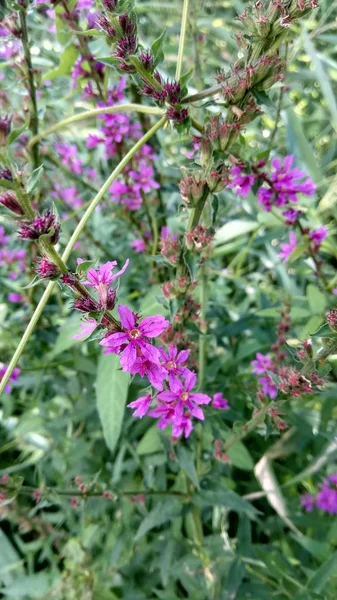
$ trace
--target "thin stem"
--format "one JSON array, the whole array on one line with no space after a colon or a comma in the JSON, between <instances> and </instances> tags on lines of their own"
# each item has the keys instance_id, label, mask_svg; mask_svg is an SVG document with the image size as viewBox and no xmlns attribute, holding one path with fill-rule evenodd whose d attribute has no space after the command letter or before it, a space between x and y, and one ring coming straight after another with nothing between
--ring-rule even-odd
<instances>
[{"instance_id":1,"label":"thin stem","mask_svg":"<svg viewBox=\"0 0 337 600\"><path fill-rule=\"evenodd\" d=\"M83 492L77 489L65 489L49 487L40 489L42 498L46 495L53 494L62 496L79 497L87 498L88 497L99 497L104 498L103 491L89 491ZM185 493L173 490L171 491L149 490L127 491L120 491L108 490L112 495L116 497L144 495L155 496L170 496L187 497ZM0 489L6 491L14 491L21 494L32 496L37 488L29 486L22 486L18 489L14 488L9 485L4 484L0 484Z\"/></svg>"},{"instance_id":2,"label":"thin stem","mask_svg":"<svg viewBox=\"0 0 337 600\"><path fill-rule=\"evenodd\" d=\"M176 68L176 73L175 78L178 82L180 80L182 69L185 42L188 16L189 4L189 0L184 0L183 7L180 36L179 41L178 56Z\"/></svg>"},{"instance_id":3,"label":"thin stem","mask_svg":"<svg viewBox=\"0 0 337 600\"><path fill-rule=\"evenodd\" d=\"M91 202L70 239L62 255L62 260L66 263L70 256L73 248L93 212L108 189L134 155L166 122L166 117L162 117L133 147L114 170ZM0 398L19 359L22 354L29 339L55 287L55 282L49 282L36 308L17 348L0 383Z\"/></svg>"},{"instance_id":4,"label":"thin stem","mask_svg":"<svg viewBox=\"0 0 337 600\"><path fill-rule=\"evenodd\" d=\"M43 131L38 135L34 136L30 141L29 146L32 147L40 141L40 140L72 123L91 118L104 114L111 114L127 112L137 112L156 115L162 115L165 113L161 108L145 106L138 104L131 103L129 104L125 104L109 107L104 107L87 111L71 116Z\"/></svg>"},{"instance_id":5,"label":"thin stem","mask_svg":"<svg viewBox=\"0 0 337 600\"><path fill-rule=\"evenodd\" d=\"M114 170L94 198L81 219L69 241L61 258L66 262L67 262L74 246L88 221L97 206L102 198L108 190L111 185L123 170L124 168L136 153L160 128L162 128L166 121L166 117L162 117L133 147L126 155Z\"/></svg>"},{"instance_id":6,"label":"thin stem","mask_svg":"<svg viewBox=\"0 0 337 600\"><path fill-rule=\"evenodd\" d=\"M206 318L207 292L207 279L205 265L203 264L201 268L200 295L200 299L201 311L200 309L201 327L202 333L200 333L199 338L199 347L198 366L199 364L198 373L198 378L199 388L202 389L204 381L205 375L206 349L206 337L207 327Z\"/></svg>"},{"instance_id":7,"label":"thin stem","mask_svg":"<svg viewBox=\"0 0 337 600\"><path fill-rule=\"evenodd\" d=\"M192 231L199 223L203 210L209 194L209 190L207 186L203 196L199 201L195 207L195 208L191 210L191 213L187 229L188 232Z\"/></svg>"},{"instance_id":8,"label":"thin stem","mask_svg":"<svg viewBox=\"0 0 337 600\"><path fill-rule=\"evenodd\" d=\"M25 59L28 71L28 84L31 103L31 111L29 127L34 137L37 136L39 127L38 112L34 74L29 44L25 9L21 8L19 12L20 26L21 27L22 41ZM37 144L32 150L33 164L35 169L39 167L39 149Z\"/></svg>"},{"instance_id":9,"label":"thin stem","mask_svg":"<svg viewBox=\"0 0 337 600\"><path fill-rule=\"evenodd\" d=\"M223 450L226 452L229 448L235 444L240 441L257 428L264 420L268 411L269 406L267 405L260 409L258 413L251 418L244 426L240 428L240 430L231 435L228 440L224 443Z\"/></svg>"}]
</instances>

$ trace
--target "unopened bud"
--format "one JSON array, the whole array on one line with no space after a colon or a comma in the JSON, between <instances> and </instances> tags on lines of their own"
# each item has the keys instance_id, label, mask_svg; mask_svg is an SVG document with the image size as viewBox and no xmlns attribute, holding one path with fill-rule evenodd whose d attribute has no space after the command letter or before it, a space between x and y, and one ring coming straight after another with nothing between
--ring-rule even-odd
<instances>
[{"instance_id":1,"label":"unopened bud","mask_svg":"<svg viewBox=\"0 0 337 600\"><path fill-rule=\"evenodd\" d=\"M10 132L11 128L11 117L7 116L5 117L0 117L0 147L5 147L7 143L8 136Z\"/></svg>"},{"instance_id":2,"label":"unopened bud","mask_svg":"<svg viewBox=\"0 0 337 600\"><path fill-rule=\"evenodd\" d=\"M0 203L4 206L9 210L18 216L22 217L24 214L24 212L14 192L9 191L1 194L0 195Z\"/></svg>"}]
</instances>

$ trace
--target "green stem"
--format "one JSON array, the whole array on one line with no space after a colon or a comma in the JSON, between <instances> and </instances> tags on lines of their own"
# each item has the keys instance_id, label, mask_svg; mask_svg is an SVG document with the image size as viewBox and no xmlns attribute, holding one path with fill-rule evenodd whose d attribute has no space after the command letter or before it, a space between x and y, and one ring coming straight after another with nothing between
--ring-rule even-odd
<instances>
[{"instance_id":1,"label":"green stem","mask_svg":"<svg viewBox=\"0 0 337 600\"><path fill-rule=\"evenodd\" d=\"M257 428L264 420L268 411L269 406L267 405L262 408L259 411L255 416L236 432L232 435L229 438L224 444L223 449L226 452L229 448L235 444L240 441Z\"/></svg>"},{"instance_id":2,"label":"green stem","mask_svg":"<svg viewBox=\"0 0 337 600\"><path fill-rule=\"evenodd\" d=\"M209 194L209 191L207 186L203 196L199 201L195 208L191 210L191 213L188 224L187 229L188 232L192 231L199 223L203 210Z\"/></svg>"},{"instance_id":3,"label":"green stem","mask_svg":"<svg viewBox=\"0 0 337 600\"><path fill-rule=\"evenodd\" d=\"M130 56L128 60L131 65L135 68L139 76L150 86L156 90L160 92L162 88L161 84L157 81L149 71L147 71L140 61L137 56Z\"/></svg>"},{"instance_id":4,"label":"green stem","mask_svg":"<svg viewBox=\"0 0 337 600\"><path fill-rule=\"evenodd\" d=\"M199 366L198 371L198 385L201 390L204 382L205 374L206 350L206 334L207 328L206 319L207 291L207 281L205 265L203 264L201 268L200 295L200 302L201 308L200 312L201 322L201 329L202 333L200 333L199 338L199 353L198 362Z\"/></svg>"},{"instance_id":5,"label":"green stem","mask_svg":"<svg viewBox=\"0 0 337 600\"><path fill-rule=\"evenodd\" d=\"M102 114L111 114L127 112L137 112L156 115L162 115L165 113L162 109L155 107L151 107L133 103L129 103L116 106L99 108L84 112L71 116L43 131L38 135L34 136L30 141L29 147L32 147L36 144L43 138L75 122L98 116Z\"/></svg>"},{"instance_id":6,"label":"green stem","mask_svg":"<svg viewBox=\"0 0 337 600\"><path fill-rule=\"evenodd\" d=\"M109 177L91 202L70 239L62 255L62 260L66 263L70 256L73 248L93 212L111 185L134 155L166 122L166 117L162 117L130 150ZM0 383L0 398L18 361L23 352L28 341L35 328L44 309L55 286L55 282L49 282L37 306L17 348Z\"/></svg>"},{"instance_id":7,"label":"green stem","mask_svg":"<svg viewBox=\"0 0 337 600\"><path fill-rule=\"evenodd\" d=\"M37 136L39 127L38 112L34 74L29 44L25 10L23 7L19 12L19 16L24 54L28 72L28 84L32 110L31 111L29 126L33 136ZM34 169L38 168L39 164L39 149L37 144L32 151Z\"/></svg>"},{"instance_id":8,"label":"green stem","mask_svg":"<svg viewBox=\"0 0 337 600\"><path fill-rule=\"evenodd\" d=\"M99 497L103 498L103 491L91 491L89 490L84 493L77 489L64 489L48 487L41 489L41 498L49 494L54 494L62 496L79 497ZM130 491L119 491L109 490L113 496L121 497L126 496L148 495L155 496L171 496L186 497L187 494L175 490L169 491L146 490ZM5 484L0 484L0 489L6 491L32 496L37 488L29 486L22 486L18 489Z\"/></svg>"},{"instance_id":9,"label":"green stem","mask_svg":"<svg viewBox=\"0 0 337 600\"><path fill-rule=\"evenodd\" d=\"M188 16L189 4L189 0L184 0L183 7L180 36L179 41L178 56L176 68L176 73L175 78L178 82L180 80L182 69L185 42Z\"/></svg>"},{"instance_id":10,"label":"green stem","mask_svg":"<svg viewBox=\"0 0 337 600\"><path fill-rule=\"evenodd\" d=\"M325 361L331 354L335 354L337 351L337 338L332 338L317 352L316 356L307 363L304 367L301 372L304 377L310 377L315 370L315 366L316 362Z\"/></svg>"}]
</instances>

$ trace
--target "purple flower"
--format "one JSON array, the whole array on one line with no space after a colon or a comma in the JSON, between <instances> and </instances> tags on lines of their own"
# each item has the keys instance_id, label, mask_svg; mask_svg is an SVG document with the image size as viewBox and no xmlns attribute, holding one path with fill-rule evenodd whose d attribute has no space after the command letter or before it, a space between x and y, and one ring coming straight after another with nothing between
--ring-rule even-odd
<instances>
[{"instance_id":1,"label":"purple flower","mask_svg":"<svg viewBox=\"0 0 337 600\"><path fill-rule=\"evenodd\" d=\"M277 395L278 391L277 387L276 386L269 375L264 376L266 377L262 377L258 378L258 381L262 388L264 394L272 399L275 399Z\"/></svg>"},{"instance_id":2,"label":"purple flower","mask_svg":"<svg viewBox=\"0 0 337 600\"><path fill-rule=\"evenodd\" d=\"M256 177L255 175L242 173L242 169L238 166L232 166L231 171L232 181L227 187L235 190L236 194L242 197L246 197L249 193L255 181Z\"/></svg>"},{"instance_id":3,"label":"purple flower","mask_svg":"<svg viewBox=\"0 0 337 600\"><path fill-rule=\"evenodd\" d=\"M279 158L274 158L271 163L272 167L272 171L267 180L268 187L261 187L258 191L258 202L264 206L265 210L270 211L273 203L277 206L284 206L290 202L297 202L299 193L306 195L311 196L315 193L316 187L314 183L310 178L300 181L307 174L296 167L292 168L294 157L292 154L284 158L283 165Z\"/></svg>"},{"instance_id":4,"label":"purple flower","mask_svg":"<svg viewBox=\"0 0 337 600\"><path fill-rule=\"evenodd\" d=\"M297 221L301 215L302 214L301 211L294 209L290 209L285 211L281 214L285 217L285 224L287 225L291 225L297 222Z\"/></svg>"},{"instance_id":5,"label":"purple flower","mask_svg":"<svg viewBox=\"0 0 337 600\"><path fill-rule=\"evenodd\" d=\"M183 350L179 352L176 346L172 344L170 344L166 353L163 347L159 348L160 352L160 358L162 366L165 368L169 375L169 383L171 388L171 383L174 385L178 377L183 375L189 372L185 364L188 359L190 354L189 350Z\"/></svg>"},{"instance_id":6,"label":"purple flower","mask_svg":"<svg viewBox=\"0 0 337 600\"><path fill-rule=\"evenodd\" d=\"M146 251L146 246L145 242L143 238L139 238L141 239L137 239L131 242L131 247L138 253L142 253Z\"/></svg>"},{"instance_id":7,"label":"purple flower","mask_svg":"<svg viewBox=\"0 0 337 600\"><path fill-rule=\"evenodd\" d=\"M204 394L198 393L191 393L191 390L195 387L197 379L195 373L187 370L183 376L183 382L177 378L169 382L170 390L162 392L158 394L158 399L164 402L170 406L174 406L175 414L174 419L179 421L183 415L186 409L191 415L200 420L204 420L204 414L198 405L208 404L212 401L210 397Z\"/></svg>"},{"instance_id":8,"label":"purple flower","mask_svg":"<svg viewBox=\"0 0 337 600\"><path fill-rule=\"evenodd\" d=\"M132 416L134 417L143 418L148 411L152 399L151 394L149 394L146 396L141 397L134 401L128 404L127 407L131 408L136 409L133 414Z\"/></svg>"},{"instance_id":9,"label":"purple flower","mask_svg":"<svg viewBox=\"0 0 337 600\"><path fill-rule=\"evenodd\" d=\"M14 368L13 371L10 376L9 381L6 385L5 388L5 392L9 394L11 390L11 386L10 382L15 382L18 378L21 371L19 368ZM7 371L7 366L5 365L4 364L0 370L0 381L2 380Z\"/></svg>"},{"instance_id":10,"label":"purple flower","mask_svg":"<svg viewBox=\"0 0 337 600\"><path fill-rule=\"evenodd\" d=\"M9 302L14 303L19 303L23 302L24 298L21 294L13 292L12 292L8 294L7 298Z\"/></svg>"},{"instance_id":11,"label":"purple flower","mask_svg":"<svg viewBox=\"0 0 337 600\"><path fill-rule=\"evenodd\" d=\"M315 501L316 503L315 497L308 493L301 496L301 506L308 512L312 512L312 511L315 506Z\"/></svg>"},{"instance_id":12,"label":"purple flower","mask_svg":"<svg viewBox=\"0 0 337 600\"><path fill-rule=\"evenodd\" d=\"M160 366L159 360L160 356L159 350L152 345L147 338L155 338L162 334L165 329L169 326L169 322L161 315L147 317L138 323L138 315L134 314L126 305L119 305L118 310L122 326L124 331L116 333L108 334L99 344L107 347L107 351L113 353L120 354L122 369L129 372L138 359L145 359Z\"/></svg>"},{"instance_id":13,"label":"purple flower","mask_svg":"<svg viewBox=\"0 0 337 600\"><path fill-rule=\"evenodd\" d=\"M252 367L253 367L252 372L256 374L262 374L269 370L273 370L273 364L272 360L269 355L264 355L261 353L257 353L256 356L255 361L254 359L251 363Z\"/></svg>"},{"instance_id":14,"label":"purple flower","mask_svg":"<svg viewBox=\"0 0 337 600\"><path fill-rule=\"evenodd\" d=\"M129 175L133 178L135 182L132 186L133 190L137 191L141 191L145 193L149 193L153 189L159 189L160 187L159 183L154 180L154 170L151 165L147 165L143 162L138 164L138 171L129 170Z\"/></svg>"},{"instance_id":15,"label":"purple flower","mask_svg":"<svg viewBox=\"0 0 337 600\"><path fill-rule=\"evenodd\" d=\"M324 226L320 226L319 228L310 232L309 237L312 240L319 246L322 242L328 235L328 231L327 230Z\"/></svg>"},{"instance_id":16,"label":"purple flower","mask_svg":"<svg viewBox=\"0 0 337 600\"><path fill-rule=\"evenodd\" d=\"M87 279L82 283L87 286L95 288L98 294L101 306L102 307L106 307L110 300L108 286L120 276L124 273L127 268L130 260L128 258L121 270L113 274L112 271L117 265L117 261L111 261L99 266L98 270L91 268L86 272Z\"/></svg>"},{"instance_id":17,"label":"purple flower","mask_svg":"<svg viewBox=\"0 0 337 600\"><path fill-rule=\"evenodd\" d=\"M220 392L215 394L214 393L213 398L212 407L216 409L225 410L229 410L230 408L227 399L222 396L224 395Z\"/></svg>"},{"instance_id":18,"label":"purple flower","mask_svg":"<svg viewBox=\"0 0 337 600\"><path fill-rule=\"evenodd\" d=\"M281 250L280 254L279 252L279 257L281 258L284 263L286 263L290 255L296 247L297 243L296 236L294 232L290 230L289 237L289 244L280 244Z\"/></svg>"},{"instance_id":19,"label":"purple flower","mask_svg":"<svg viewBox=\"0 0 337 600\"><path fill-rule=\"evenodd\" d=\"M91 318L87 319L86 318L84 322L80 324L80 333L76 334L77 335L72 336L72 339L77 340L82 340L85 338L89 337L97 327L98 327L99 323L97 323L95 319Z\"/></svg>"},{"instance_id":20,"label":"purple flower","mask_svg":"<svg viewBox=\"0 0 337 600\"><path fill-rule=\"evenodd\" d=\"M316 504L318 508L330 514L337 514L337 490L330 487L324 481L323 485L317 495L316 500Z\"/></svg>"},{"instance_id":21,"label":"purple flower","mask_svg":"<svg viewBox=\"0 0 337 600\"><path fill-rule=\"evenodd\" d=\"M70 169L73 173L77 174L81 174L83 170L83 166L82 162L78 157L78 150L76 144L67 144L66 142L62 142L54 146L56 151L59 155L62 163Z\"/></svg>"}]
</instances>

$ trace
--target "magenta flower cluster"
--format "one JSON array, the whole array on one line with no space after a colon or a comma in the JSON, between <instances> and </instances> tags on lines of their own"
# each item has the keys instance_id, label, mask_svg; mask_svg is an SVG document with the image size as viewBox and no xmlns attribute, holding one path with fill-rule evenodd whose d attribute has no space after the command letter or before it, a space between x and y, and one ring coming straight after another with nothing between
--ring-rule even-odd
<instances>
[{"instance_id":1,"label":"magenta flower cluster","mask_svg":"<svg viewBox=\"0 0 337 600\"><path fill-rule=\"evenodd\" d=\"M327 476L319 487L319 492L315 495L307 493L301 496L301 506L308 512L312 512L315 507L331 515L333 514L337 514L337 472Z\"/></svg>"},{"instance_id":2,"label":"magenta flower cluster","mask_svg":"<svg viewBox=\"0 0 337 600\"><path fill-rule=\"evenodd\" d=\"M272 400L276 398L278 391L277 387L274 383L269 373L274 371L274 364L272 359L269 355L265 355L258 352L255 359L251 363L252 367L252 372L262 376L257 379L262 388L262 390L265 396L269 396Z\"/></svg>"},{"instance_id":3,"label":"magenta flower cluster","mask_svg":"<svg viewBox=\"0 0 337 600\"><path fill-rule=\"evenodd\" d=\"M147 378L154 390L127 405L135 410L133 416L141 418L146 415L159 419L158 424L160 430L172 424L172 436L176 438L182 435L188 437L193 429L192 417L204 421L204 414L200 406L210 404L212 400L209 396L192 390L196 387L197 377L188 367L189 350L179 350L174 344L170 344L166 350L163 346L157 347L151 342L156 338L160 337L171 324L161 314L142 318L125 305L118 305L119 321L113 320L112 324L104 314L97 321L91 314L106 309L110 310L115 306L117 291L109 286L124 273L129 263L128 259L120 271L113 273L117 261L110 261L102 265L97 269L89 268L81 285L94 290L98 299L88 296L75 300L73 307L89 314L80 327L81 331L73 337L78 340L88 337L98 328L108 328L99 344L104 347L104 353L119 354L122 370L129 373L133 376L137 374ZM213 396L213 408L228 410L228 402L220 392ZM74 290L78 289L78 281L73 275L65 275L60 279Z\"/></svg>"}]
</instances>

